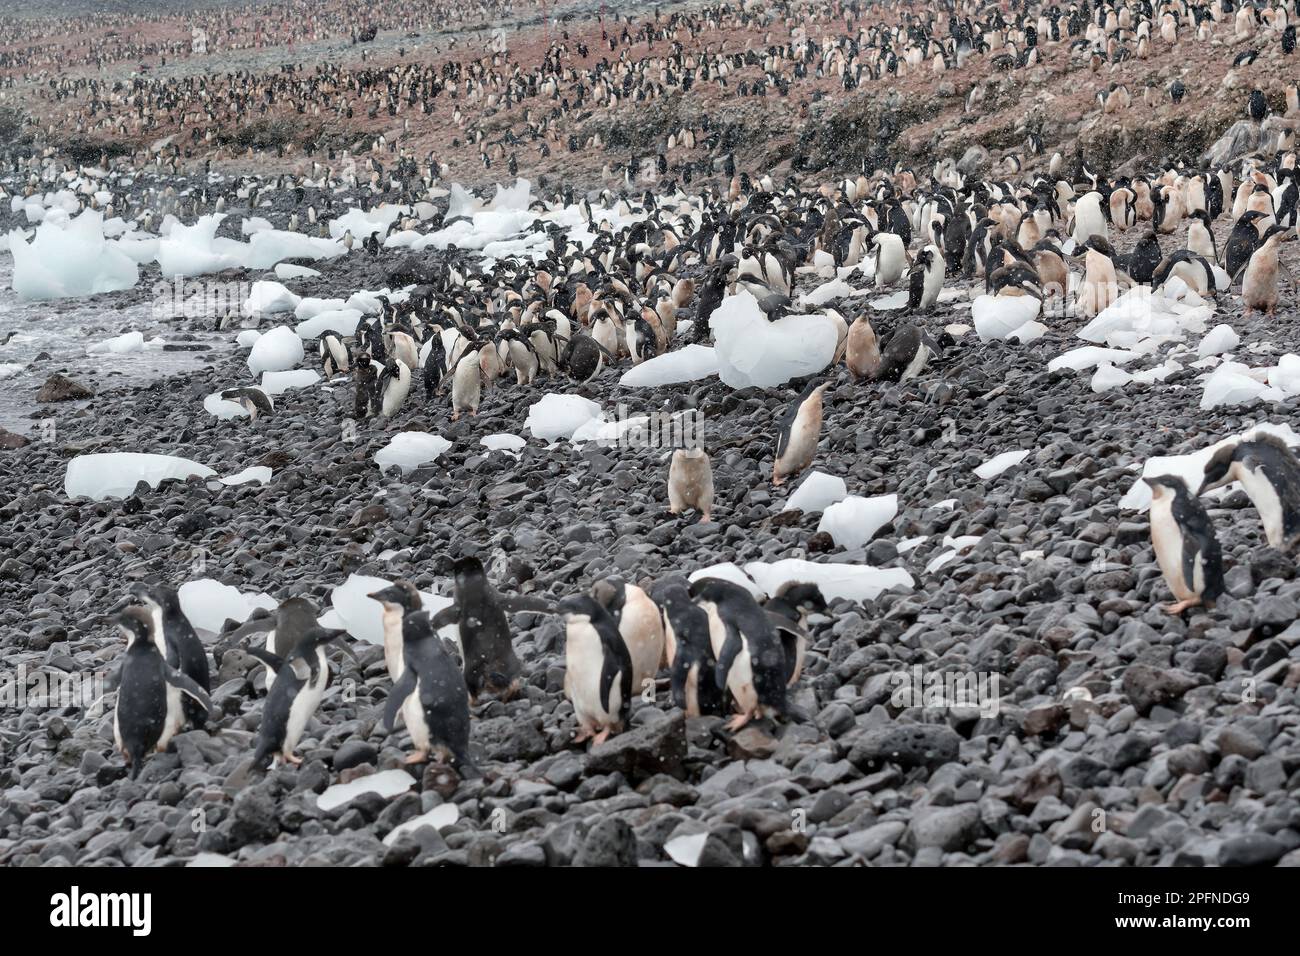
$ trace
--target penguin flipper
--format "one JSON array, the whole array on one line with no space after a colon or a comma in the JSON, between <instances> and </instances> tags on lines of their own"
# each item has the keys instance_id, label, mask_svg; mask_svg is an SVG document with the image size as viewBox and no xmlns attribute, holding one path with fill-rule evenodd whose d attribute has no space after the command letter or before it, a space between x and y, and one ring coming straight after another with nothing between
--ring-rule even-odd
<instances>
[{"instance_id":1,"label":"penguin flipper","mask_svg":"<svg viewBox=\"0 0 1300 956\"><path fill-rule=\"evenodd\" d=\"M432 617L430 621L430 626L435 631L440 628L451 624L458 623L460 611L458 605L454 603L444 608Z\"/></svg>"},{"instance_id":2,"label":"penguin flipper","mask_svg":"<svg viewBox=\"0 0 1300 956\"><path fill-rule=\"evenodd\" d=\"M726 635L715 669L715 681L718 687L723 688L727 687L727 678L734 662L743 647L743 643L741 635L735 624L725 619Z\"/></svg>"},{"instance_id":3,"label":"penguin flipper","mask_svg":"<svg viewBox=\"0 0 1300 956\"><path fill-rule=\"evenodd\" d=\"M269 612L259 614L255 612L246 622L235 629L226 636L231 640L236 642L241 641L252 635L272 630L275 626L275 616Z\"/></svg>"},{"instance_id":4,"label":"penguin flipper","mask_svg":"<svg viewBox=\"0 0 1300 956\"><path fill-rule=\"evenodd\" d=\"M285 659L269 651L259 648L248 647L244 649L247 654L261 661L277 672L283 667L286 662Z\"/></svg>"},{"instance_id":5,"label":"penguin flipper","mask_svg":"<svg viewBox=\"0 0 1300 956\"><path fill-rule=\"evenodd\" d=\"M163 665L163 676L167 683L177 688L194 699L207 711L211 711L211 702L209 696L199 684L187 675L168 664Z\"/></svg>"},{"instance_id":6,"label":"penguin flipper","mask_svg":"<svg viewBox=\"0 0 1300 956\"><path fill-rule=\"evenodd\" d=\"M391 692L385 706L383 720L386 731L391 732L394 726L397 714L408 697L416 690L417 678L415 671L408 667L404 671Z\"/></svg>"}]
</instances>

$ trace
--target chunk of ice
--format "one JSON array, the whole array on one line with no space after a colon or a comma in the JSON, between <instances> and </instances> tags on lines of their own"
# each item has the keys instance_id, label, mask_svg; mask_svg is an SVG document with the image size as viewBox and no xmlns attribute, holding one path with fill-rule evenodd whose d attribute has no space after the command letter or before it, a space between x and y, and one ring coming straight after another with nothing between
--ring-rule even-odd
<instances>
[{"instance_id":1,"label":"chunk of ice","mask_svg":"<svg viewBox=\"0 0 1300 956\"><path fill-rule=\"evenodd\" d=\"M577 395L554 393L547 393L537 402L530 406L526 420L525 426L535 438L548 441L571 437L576 431L588 422L601 416L601 408L597 403Z\"/></svg>"},{"instance_id":2,"label":"chunk of ice","mask_svg":"<svg viewBox=\"0 0 1300 956\"><path fill-rule=\"evenodd\" d=\"M233 619L240 623L245 622L257 608L272 610L277 607L277 602L266 593L245 593L235 587L223 584L209 577L188 581L180 586L177 592L182 611L194 628L218 633L226 619Z\"/></svg>"},{"instance_id":3,"label":"chunk of ice","mask_svg":"<svg viewBox=\"0 0 1300 956\"><path fill-rule=\"evenodd\" d=\"M1030 450L1015 450L1002 453L974 469L975 475L983 481L989 480L1021 462L1030 454Z\"/></svg>"},{"instance_id":4,"label":"chunk of ice","mask_svg":"<svg viewBox=\"0 0 1300 956\"><path fill-rule=\"evenodd\" d=\"M65 476L65 491L70 498L87 497L97 500L111 497L124 498L132 494L138 482L143 480L155 489L161 481L172 479L185 479L192 476L207 478L216 474L211 468L182 457L144 453L96 453L76 456L69 461Z\"/></svg>"},{"instance_id":5,"label":"chunk of ice","mask_svg":"<svg viewBox=\"0 0 1300 956\"><path fill-rule=\"evenodd\" d=\"M695 344L690 344L682 348L665 353L634 366L621 376L620 385L627 387L655 387L701 380L719 372L719 362L714 348Z\"/></svg>"},{"instance_id":6,"label":"chunk of ice","mask_svg":"<svg viewBox=\"0 0 1300 956\"><path fill-rule=\"evenodd\" d=\"M774 594L786 583L815 583L826 600L841 598L853 601L873 600L883 592L897 587L912 588L914 584L913 576L904 569L884 569L848 563L818 563L795 559L783 559L772 563L754 562L745 564L745 570L765 593Z\"/></svg>"},{"instance_id":7,"label":"chunk of ice","mask_svg":"<svg viewBox=\"0 0 1300 956\"><path fill-rule=\"evenodd\" d=\"M363 794L374 793L385 799L404 793L412 788L418 782L409 773L400 769L392 769L371 774L361 777L344 784L334 784L322 792L316 799L317 808L322 812L329 812L348 803Z\"/></svg>"},{"instance_id":8,"label":"chunk of ice","mask_svg":"<svg viewBox=\"0 0 1300 956\"><path fill-rule=\"evenodd\" d=\"M278 326L263 334L253 345L247 360L247 366L254 375L269 371L282 371L294 368L303 360L305 353L302 340L294 330L286 326Z\"/></svg>"},{"instance_id":9,"label":"chunk of ice","mask_svg":"<svg viewBox=\"0 0 1300 956\"><path fill-rule=\"evenodd\" d=\"M871 540L879 530L892 521L897 514L897 494L891 494L869 498L851 495L825 508L817 531L829 533L837 546L849 549L861 547Z\"/></svg>"},{"instance_id":10,"label":"chunk of ice","mask_svg":"<svg viewBox=\"0 0 1300 956\"><path fill-rule=\"evenodd\" d=\"M827 315L791 315L769 323L751 293L742 288L736 295L726 297L709 319L722 381L732 388L756 387L767 388L782 384L792 379L816 374L829 366L838 344L838 330L834 321Z\"/></svg>"},{"instance_id":11,"label":"chunk of ice","mask_svg":"<svg viewBox=\"0 0 1300 956\"><path fill-rule=\"evenodd\" d=\"M785 503L782 510L798 509L804 512L816 512L823 511L829 506L844 499L848 495L846 484L842 478L814 470L808 473Z\"/></svg>"},{"instance_id":12,"label":"chunk of ice","mask_svg":"<svg viewBox=\"0 0 1300 956\"><path fill-rule=\"evenodd\" d=\"M381 470L395 465L399 467L403 474L408 474L418 466L434 460L452 446L452 442L436 434L414 431L407 431L396 434L386 446L375 453L374 460Z\"/></svg>"}]
</instances>

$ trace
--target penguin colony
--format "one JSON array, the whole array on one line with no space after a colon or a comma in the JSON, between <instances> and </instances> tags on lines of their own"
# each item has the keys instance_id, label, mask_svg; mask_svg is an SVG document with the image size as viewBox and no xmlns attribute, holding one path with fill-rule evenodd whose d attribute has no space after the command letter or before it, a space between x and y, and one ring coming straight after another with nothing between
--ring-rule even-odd
<instances>
[{"instance_id":1,"label":"penguin colony","mask_svg":"<svg viewBox=\"0 0 1300 956\"><path fill-rule=\"evenodd\" d=\"M906 291L900 309L861 307L844 316L833 368L795 387L798 391L769 435L772 486L792 482L812 466L836 390L915 380L963 349L960 329L929 327L947 280L976 282L997 299L1060 297L1079 278L1078 313L1095 316L1127 285L1161 286L1175 278L1207 296L1237 297L1261 323L1295 298L1279 254L1298 229L1296 155L1289 125L1273 125L1266 146L1244 161L1210 168L1171 163L1117 177L1055 154L1042 172L1021 174L1019 157L1007 157L1005 178L969 176L947 161L923 170L899 165L820 183L742 172L719 138L700 130L707 161L670 168L661 154L648 177L635 156L624 168L624 189L600 193L598 203L643 220L617 229L592 217L593 200L567 188L535 202L540 210L576 207L598 238L584 249L553 229L540 261L506 258L486 268L475 255L454 251L403 276L411 294L390 298L350 336L326 332L315 345L325 379L348 382L353 416L376 430L419 411L473 417L492 396L551 379L574 388L689 342L709 341L709 317L729 293L747 290L770 321L795 311L800 282L817 256L829 256L838 268L868 263L877 289ZM409 763L444 762L463 779L492 774L471 754L472 727L481 706L520 694L521 665L512 646L511 613L558 614L565 627L563 693L572 706L573 743L598 747L628 729L633 700L663 691L689 716L724 715L732 733L761 718L810 722L790 698L802 675L809 615L824 614L828 603L815 585L794 581L764 599L723 578L603 579L561 597L502 594L476 558L461 558L453 568L454 603L431 615L414 585L403 579L369 595L382 615L384 667L392 684L379 716L386 729L409 736ZM922 30L879 31L851 55L832 43L829 56L846 89L931 64L935 72L999 50L1006 70L1032 66L1037 42L1074 42L1095 59L1119 62L1186 32L1230 31L1286 44L1292 10L1284 5L1232 13L1212 7L1099 7L1094 18L1076 8L1010 24L991 13L993 29L965 18L942 40ZM1220 442L1195 487L1173 475L1150 475L1152 547L1178 614L1218 598L1225 589L1223 556L1201 496L1236 481L1251 500L1270 546L1291 553L1300 534L1300 463L1285 443L1261 433ZM113 742L134 776L186 726L220 732L207 653L170 587L139 586L108 616L126 640L118 680ZM344 631L321 627L318 608L300 596L222 633L266 669L266 696L251 759L257 769L300 762L298 749L331 683L331 646L351 655ZM408 153L390 167L372 157L341 172L323 164L305 176L239 180L243 200L282 190L323 196L338 186L367 189L373 201L422 198L445 171L430 154L423 163ZM664 499L666 510L714 520L716 491L708 452L694 447L670 455ZM219 209L224 198L207 190L191 196L169 195L150 215ZM277 413L271 396L252 386L225 390L255 421ZM172 95L168 109L181 109L185 95L167 81L141 81L140 102ZM1271 114L1267 96L1254 89L1243 95L1242 115L1263 128ZM398 71L374 81L373 107L385 109L385 90L421 82ZM1132 108L1128 91L1117 86L1098 99L1103 114ZM692 66L702 82L725 73L725 55ZM773 71L818 58L777 48ZM280 95L319 99L318 91L288 77ZM603 75L593 98L618 99L620 84ZM501 84L471 70L466 96ZM324 199L299 225L320 225L333 207ZM143 106L131 121L160 130L162 121ZM379 257L383 235L362 240L358 253ZM1130 230L1139 234L1131 253L1120 254L1115 245ZM464 80L444 70L429 90ZM533 95L527 78L504 98ZM178 168L185 154L178 148L164 160ZM681 191L694 177L702 181L695 195ZM1214 228L1231 228L1220 249ZM229 115L246 120L247 102ZM1286 118L1298 108L1288 91Z\"/></svg>"}]
</instances>

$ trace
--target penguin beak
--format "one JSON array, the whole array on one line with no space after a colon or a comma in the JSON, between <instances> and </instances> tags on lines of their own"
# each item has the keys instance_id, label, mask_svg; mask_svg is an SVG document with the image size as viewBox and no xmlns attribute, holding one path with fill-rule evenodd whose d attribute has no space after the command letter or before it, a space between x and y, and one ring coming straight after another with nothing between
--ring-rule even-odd
<instances>
[{"instance_id":1,"label":"penguin beak","mask_svg":"<svg viewBox=\"0 0 1300 956\"><path fill-rule=\"evenodd\" d=\"M116 623L118 617L126 608L138 603L133 594L121 599L98 616L97 621L102 624L109 624Z\"/></svg>"},{"instance_id":2,"label":"penguin beak","mask_svg":"<svg viewBox=\"0 0 1300 956\"><path fill-rule=\"evenodd\" d=\"M390 585L390 587L368 594L368 597L383 604L401 604L401 595L396 587Z\"/></svg>"}]
</instances>

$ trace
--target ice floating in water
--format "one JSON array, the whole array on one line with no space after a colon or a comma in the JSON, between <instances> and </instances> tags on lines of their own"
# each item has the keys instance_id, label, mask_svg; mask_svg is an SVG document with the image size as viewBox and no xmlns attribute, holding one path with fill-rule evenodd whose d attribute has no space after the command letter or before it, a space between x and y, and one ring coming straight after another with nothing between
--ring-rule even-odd
<instances>
[{"instance_id":1,"label":"ice floating in water","mask_svg":"<svg viewBox=\"0 0 1300 956\"><path fill-rule=\"evenodd\" d=\"M1234 350L1240 343L1240 337L1231 327L1225 324L1219 324L1207 333L1198 345L1197 352L1198 357L1203 358L1213 355L1219 355Z\"/></svg>"},{"instance_id":2,"label":"ice floating in water","mask_svg":"<svg viewBox=\"0 0 1300 956\"><path fill-rule=\"evenodd\" d=\"M124 354L143 350L145 346L144 334L139 331L132 331L104 341L96 343L88 347L87 352L98 354L104 353L117 354Z\"/></svg>"},{"instance_id":3,"label":"ice floating in water","mask_svg":"<svg viewBox=\"0 0 1300 956\"><path fill-rule=\"evenodd\" d=\"M261 484L267 484L272 478L272 468L265 466L252 466L233 475L220 478L220 483L229 486L235 486L252 482L257 482Z\"/></svg>"},{"instance_id":4,"label":"ice floating in water","mask_svg":"<svg viewBox=\"0 0 1300 956\"><path fill-rule=\"evenodd\" d=\"M1141 477L1164 475L1172 475L1182 477L1193 495L1198 491L1204 477L1204 468L1217 449L1236 436L1228 436L1218 442L1194 452L1181 455L1152 457L1145 462L1141 470ZM1144 512L1149 508L1151 500L1150 487L1139 477L1119 501L1119 508ZM1239 433L1243 439L1248 439L1259 433L1269 434L1281 439L1293 448L1300 445L1300 436L1287 424L1278 425L1265 422Z\"/></svg>"},{"instance_id":5,"label":"ice floating in water","mask_svg":"<svg viewBox=\"0 0 1300 956\"><path fill-rule=\"evenodd\" d=\"M974 469L974 473L979 479L986 481L1000 474L1021 462L1030 454L1030 450L1016 450L1002 453Z\"/></svg>"},{"instance_id":6,"label":"ice floating in water","mask_svg":"<svg viewBox=\"0 0 1300 956\"><path fill-rule=\"evenodd\" d=\"M272 397L281 394L287 390L308 387L320 380L320 375L312 369L294 369L285 371L267 371L262 374L260 386L263 392Z\"/></svg>"},{"instance_id":7,"label":"ice floating in water","mask_svg":"<svg viewBox=\"0 0 1300 956\"><path fill-rule=\"evenodd\" d=\"M692 583L702 578L717 578L739 585L749 591L756 599L764 597L764 592L748 575L732 562L724 562L699 569L689 575L688 580Z\"/></svg>"},{"instance_id":8,"label":"ice floating in water","mask_svg":"<svg viewBox=\"0 0 1300 956\"><path fill-rule=\"evenodd\" d=\"M369 594L387 588L392 582L383 578L351 574L345 582L332 590L330 598L332 610L320 619L322 626L346 629L353 637L366 643L383 644L382 607L378 602L368 597ZM432 616L453 603L452 599L421 591L423 608ZM456 624L440 630L440 633L456 630Z\"/></svg>"},{"instance_id":9,"label":"ice floating in water","mask_svg":"<svg viewBox=\"0 0 1300 956\"><path fill-rule=\"evenodd\" d=\"M297 325L296 332L302 339L315 339L327 331L331 331L345 337L354 335L363 313L359 309L343 308L342 309L323 311Z\"/></svg>"},{"instance_id":10,"label":"ice floating in water","mask_svg":"<svg viewBox=\"0 0 1300 956\"><path fill-rule=\"evenodd\" d=\"M294 311L302 299L280 283L261 279L253 284L249 297L243 304L243 310L246 315L255 315L261 313L269 314Z\"/></svg>"},{"instance_id":11,"label":"ice floating in water","mask_svg":"<svg viewBox=\"0 0 1300 956\"><path fill-rule=\"evenodd\" d=\"M601 408L597 403L577 395L554 393L547 393L542 399L530 406L526 420L525 426L535 438L548 441L571 437L576 431L588 422L601 416Z\"/></svg>"},{"instance_id":12,"label":"ice floating in water","mask_svg":"<svg viewBox=\"0 0 1300 956\"><path fill-rule=\"evenodd\" d=\"M719 362L714 348L695 344L690 344L682 348L659 355L631 368L620 377L620 385L627 387L653 387L701 380L719 372Z\"/></svg>"},{"instance_id":13,"label":"ice floating in water","mask_svg":"<svg viewBox=\"0 0 1300 956\"><path fill-rule=\"evenodd\" d=\"M281 279L288 279L318 277L322 274L318 271L307 267L286 263L281 263L276 265L274 270L277 277Z\"/></svg>"},{"instance_id":14,"label":"ice floating in water","mask_svg":"<svg viewBox=\"0 0 1300 956\"><path fill-rule=\"evenodd\" d=\"M1000 295L996 296L985 294L974 299L971 306L973 323L976 333L982 342L1006 339L1037 318L1041 310L1041 302L1033 296Z\"/></svg>"},{"instance_id":15,"label":"ice floating in water","mask_svg":"<svg viewBox=\"0 0 1300 956\"><path fill-rule=\"evenodd\" d=\"M883 592L896 587L912 588L914 584L913 576L904 569L885 569L846 563L818 563L795 559L785 559L770 563L754 562L745 564L745 570L765 593L774 595L784 585L790 583L805 583L816 584L827 601L839 598L855 601L873 600Z\"/></svg>"},{"instance_id":16,"label":"ice floating in water","mask_svg":"<svg viewBox=\"0 0 1300 956\"><path fill-rule=\"evenodd\" d=\"M383 470L395 465L399 467L403 474L408 474L418 466L434 460L452 446L452 442L436 434L414 431L400 432L392 438L388 445L376 452L374 459L377 465Z\"/></svg>"},{"instance_id":17,"label":"ice floating in water","mask_svg":"<svg viewBox=\"0 0 1300 956\"><path fill-rule=\"evenodd\" d=\"M403 835L427 826L440 830L457 822L459 818L459 809L455 803L443 803L429 811L398 825L383 838L384 845L391 845Z\"/></svg>"},{"instance_id":18,"label":"ice floating in water","mask_svg":"<svg viewBox=\"0 0 1300 956\"><path fill-rule=\"evenodd\" d=\"M245 622L257 608L272 610L277 607L277 602L265 593L247 594L232 586L226 585L209 578L203 578L183 583L177 591L182 611L194 627L212 632L219 632L225 620L232 619L240 623Z\"/></svg>"},{"instance_id":19,"label":"ice floating in water","mask_svg":"<svg viewBox=\"0 0 1300 956\"><path fill-rule=\"evenodd\" d=\"M362 794L375 793L386 800L409 790L416 784L416 779L404 770L393 769L363 776L345 784L335 784L329 787L316 798L317 808L323 812L329 812L348 803Z\"/></svg>"},{"instance_id":20,"label":"ice floating in water","mask_svg":"<svg viewBox=\"0 0 1300 956\"><path fill-rule=\"evenodd\" d=\"M823 371L831 363L838 343L838 329L834 321L824 314L787 316L774 322L769 322L751 293L742 288L736 295L726 297L709 319L722 381L732 388L757 387L768 388Z\"/></svg>"},{"instance_id":21,"label":"ice floating in water","mask_svg":"<svg viewBox=\"0 0 1300 956\"><path fill-rule=\"evenodd\" d=\"M248 369L255 375L268 371L282 371L294 368L303 360L305 353L302 340L294 330L284 326L279 326L263 334L253 345L247 360Z\"/></svg>"},{"instance_id":22,"label":"ice floating in water","mask_svg":"<svg viewBox=\"0 0 1300 956\"><path fill-rule=\"evenodd\" d=\"M53 222L42 222L30 243L19 229L9 232L10 252L13 258L12 288L19 298L26 300L41 300L72 296L84 296L132 288L139 281L138 263L122 251L117 242L104 239L102 214L98 210L87 209L61 227Z\"/></svg>"},{"instance_id":23,"label":"ice floating in water","mask_svg":"<svg viewBox=\"0 0 1300 956\"><path fill-rule=\"evenodd\" d=\"M75 456L68 464L65 477L65 491L70 498L85 496L96 500L112 497L124 498L133 493L138 482L145 481L155 489L161 481L172 479L185 479L194 476L206 478L217 474L210 468L185 458L147 453L98 453Z\"/></svg>"},{"instance_id":24,"label":"ice floating in water","mask_svg":"<svg viewBox=\"0 0 1300 956\"><path fill-rule=\"evenodd\" d=\"M837 476L831 476L819 471L810 471L787 500L782 510L798 509L804 512L814 512L823 511L829 506L844 499L847 495L847 488L843 479Z\"/></svg>"},{"instance_id":25,"label":"ice floating in water","mask_svg":"<svg viewBox=\"0 0 1300 956\"><path fill-rule=\"evenodd\" d=\"M849 549L861 547L871 540L880 529L891 522L897 514L897 494L870 497L848 496L842 500L825 508L817 531L829 533L837 546Z\"/></svg>"}]
</instances>

